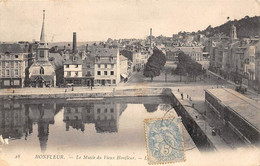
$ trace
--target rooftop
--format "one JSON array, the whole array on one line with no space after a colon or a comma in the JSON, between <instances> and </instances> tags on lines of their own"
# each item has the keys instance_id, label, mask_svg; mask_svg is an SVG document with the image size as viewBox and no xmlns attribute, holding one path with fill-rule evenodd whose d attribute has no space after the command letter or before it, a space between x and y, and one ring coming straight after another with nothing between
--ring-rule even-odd
<instances>
[{"instance_id":1,"label":"rooftop","mask_svg":"<svg viewBox=\"0 0 260 166\"><path fill-rule=\"evenodd\" d=\"M21 47L19 44L0 44L0 53L4 53L8 52L13 53L24 53L25 52Z\"/></svg>"},{"instance_id":2,"label":"rooftop","mask_svg":"<svg viewBox=\"0 0 260 166\"><path fill-rule=\"evenodd\" d=\"M104 48L97 48L94 54L96 55L94 56L108 57L112 56L116 57L117 55L118 49L114 49Z\"/></svg>"},{"instance_id":3,"label":"rooftop","mask_svg":"<svg viewBox=\"0 0 260 166\"><path fill-rule=\"evenodd\" d=\"M83 63L82 58L80 55L76 54L77 55L70 55L68 60L65 61L64 64L70 64L68 65L75 64L82 64Z\"/></svg>"},{"instance_id":4,"label":"rooftop","mask_svg":"<svg viewBox=\"0 0 260 166\"><path fill-rule=\"evenodd\" d=\"M217 88L219 89L210 89L204 90L207 92L213 95L218 99L222 102L221 103L228 107L229 107L242 117L249 123L253 125L259 132L260 130L260 120L259 122L260 114L260 104L253 100L248 98L237 92L231 89L221 88Z\"/></svg>"},{"instance_id":5,"label":"rooftop","mask_svg":"<svg viewBox=\"0 0 260 166\"><path fill-rule=\"evenodd\" d=\"M168 49L170 51L174 52L179 51L183 51L184 53L187 52L201 52L204 50L200 47L167 47L166 50Z\"/></svg>"}]
</instances>

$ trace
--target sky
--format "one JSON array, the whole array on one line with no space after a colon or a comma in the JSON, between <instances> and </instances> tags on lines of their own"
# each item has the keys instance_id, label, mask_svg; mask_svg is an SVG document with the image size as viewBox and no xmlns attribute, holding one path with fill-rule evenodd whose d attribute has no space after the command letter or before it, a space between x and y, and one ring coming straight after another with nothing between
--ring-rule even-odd
<instances>
[{"instance_id":1,"label":"sky","mask_svg":"<svg viewBox=\"0 0 260 166\"><path fill-rule=\"evenodd\" d=\"M153 35L158 36L160 35L169 36L180 31L191 32L206 29L210 24L213 28L226 22L229 16L231 20L240 19L246 16L260 16L260 0L0 0L0 41L10 42L39 40L42 22L42 11L46 10L45 29L48 42L72 41L72 36L73 32L77 32L77 41L103 41L109 38L115 39L130 38L145 38L149 33L149 29L153 28Z\"/></svg>"}]
</instances>

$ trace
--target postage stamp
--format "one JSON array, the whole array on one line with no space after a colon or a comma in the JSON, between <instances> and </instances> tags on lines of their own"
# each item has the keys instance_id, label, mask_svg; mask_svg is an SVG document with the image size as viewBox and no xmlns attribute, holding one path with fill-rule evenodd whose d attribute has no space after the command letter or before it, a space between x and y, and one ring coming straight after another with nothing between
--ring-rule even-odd
<instances>
[{"instance_id":1,"label":"postage stamp","mask_svg":"<svg viewBox=\"0 0 260 166\"><path fill-rule=\"evenodd\" d=\"M148 163L151 164L155 164L172 163L185 161L185 156L184 143L182 126L182 122L180 117L177 117L173 118L166 118L148 119L144 120L144 123L146 135L146 143L147 153Z\"/></svg>"}]
</instances>

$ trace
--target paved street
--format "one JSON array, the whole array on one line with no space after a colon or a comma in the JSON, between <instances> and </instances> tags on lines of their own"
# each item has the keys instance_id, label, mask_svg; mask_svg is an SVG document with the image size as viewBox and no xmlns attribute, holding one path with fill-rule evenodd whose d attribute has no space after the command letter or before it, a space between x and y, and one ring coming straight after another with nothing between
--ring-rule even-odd
<instances>
[{"instance_id":1,"label":"paved street","mask_svg":"<svg viewBox=\"0 0 260 166\"><path fill-rule=\"evenodd\" d=\"M6 89L0 89L0 94L2 95L19 94L23 95L24 94L53 94L72 93L76 93L81 92L85 93L108 92L112 92L113 89L118 90L122 89L143 88L161 87L176 88L185 89L191 91L196 95L191 96L193 97L199 96L204 98L204 89L213 88L219 88L222 86L227 87L225 88L235 89L235 85L230 83L225 80L217 80L212 77L200 80L199 77L196 82L190 82L184 75L181 79L185 81L180 82L180 77L175 75L167 74L167 82L165 82L165 74L163 73L159 76L154 78L153 82L148 78L144 77L142 71L139 72L135 72L129 79L127 83L120 83L117 87L113 86L97 86L92 88L92 90L88 87L74 87L72 92L72 88L57 88L59 87L53 88L28 88ZM256 93L251 93L253 92L249 91L244 95L256 101L260 102L260 95Z\"/></svg>"},{"instance_id":2,"label":"paved street","mask_svg":"<svg viewBox=\"0 0 260 166\"><path fill-rule=\"evenodd\" d=\"M129 80L127 83L123 83L119 86L125 86L125 87L144 84L148 87L183 87L194 90L194 91L198 92L198 88L202 90L203 94L204 92L203 88L204 89L213 88L219 88L223 87L233 89L235 89L235 85L231 83L228 81L222 79L220 80L216 79L213 77L208 78L199 80L199 76L196 82L192 81L194 82L186 81L189 79L183 76L181 79L185 81L180 82L180 77L176 75L172 75L168 74L167 77L167 82L165 82L165 74L163 73L162 72L160 76L154 78L152 82L150 78L145 78L142 71L138 72L136 72ZM256 101L260 102L260 95L255 92L249 91L242 95L244 95ZM192 87L196 87L196 91L194 88Z\"/></svg>"}]
</instances>

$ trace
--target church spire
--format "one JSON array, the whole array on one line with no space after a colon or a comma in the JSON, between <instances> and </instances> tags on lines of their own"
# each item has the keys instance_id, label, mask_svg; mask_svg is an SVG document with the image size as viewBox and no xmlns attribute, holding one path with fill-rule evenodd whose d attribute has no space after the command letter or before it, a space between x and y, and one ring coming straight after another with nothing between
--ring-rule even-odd
<instances>
[{"instance_id":1,"label":"church spire","mask_svg":"<svg viewBox=\"0 0 260 166\"><path fill-rule=\"evenodd\" d=\"M45 44L45 30L44 26L45 16L45 10L43 10L43 19L42 28L41 32L40 41L41 44Z\"/></svg>"}]
</instances>

